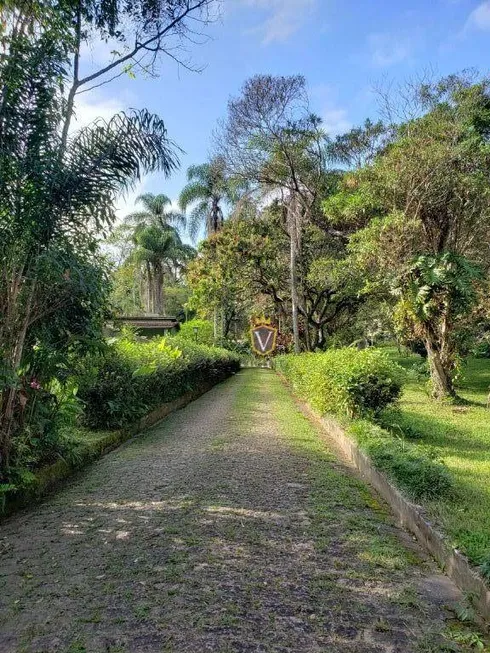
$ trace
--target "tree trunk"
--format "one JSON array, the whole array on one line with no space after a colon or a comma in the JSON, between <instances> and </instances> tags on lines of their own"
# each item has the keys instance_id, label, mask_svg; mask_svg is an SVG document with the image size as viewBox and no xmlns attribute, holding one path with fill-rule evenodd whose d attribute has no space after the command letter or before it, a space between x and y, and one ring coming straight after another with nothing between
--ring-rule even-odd
<instances>
[{"instance_id":1,"label":"tree trunk","mask_svg":"<svg viewBox=\"0 0 490 653\"><path fill-rule=\"evenodd\" d=\"M152 282L152 315L158 314L157 313L157 281L155 273L153 271Z\"/></svg>"},{"instance_id":2,"label":"tree trunk","mask_svg":"<svg viewBox=\"0 0 490 653\"><path fill-rule=\"evenodd\" d=\"M312 321L311 325L313 332L313 336L311 345L312 349L310 350L314 351L323 347L324 340L323 327L322 323L317 323Z\"/></svg>"},{"instance_id":3,"label":"tree trunk","mask_svg":"<svg viewBox=\"0 0 490 653\"><path fill-rule=\"evenodd\" d=\"M14 417L15 405L18 389L14 386L5 389L2 396L0 406L0 469L7 473L9 466L10 443ZM34 278L31 283L20 328L15 334L15 338L7 349L12 354L10 362L10 366L13 372L17 373L22 361L22 357L28 329L30 323L37 283L36 277L38 268L34 268L33 274Z\"/></svg>"},{"instance_id":4,"label":"tree trunk","mask_svg":"<svg viewBox=\"0 0 490 653\"><path fill-rule=\"evenodd\" d=\"M295 353L300 353L300 340L299 331L298 308L297 268L297 235L295 207L288 206L288 217L290 237L290 273L291 295L292 320L293 332L293 341Z\"/></svg>"},{"instance_id":5,"label":"tree trunk","mask_svg":"<svg viewBox=\"0 0 490 653\"><path fill-rule=\"evenodd\" d=\"M146 281L147 285L146 290L146 310L147 314L152 314L153 294L153 281L151 269L149 263L146 263Z\"/></svg>"},{"instance_id":6,"label":"tree trunk","mask_svg":"<svg viewBox=\"0 0 490 653\"><path fill-rule=\"evenodd\" d=\"M300 353L300 339L299 332L298 309L297 283L296 280L296 250L292 239L291 241L290 269L291 281L291 294L292 314L293 336L294 349L295 353Z\"/></svg>"},{"instance_id":7,"label":"tree trunk","mask_svg":"<svg viewBox=\"0 0 490 653\"><path fill-rule=\"evenodd\" d=\"M306 349L308 352L312 351L310 328L308 319L305 316L305 345Z\"/></svg>"},{"instance_id":8,"label":"tree trunk","mask_svg":"<svg viewBox=\"0 0 490 653\"><path fill-rule=\"evenodd\" d=\"M216 306L214 309L213 321L213 325L214 329L213 336L214 344L216 344L218 337L218 311Z\"/></svg>"},{"instance_id":9,"label":"tree trunk","mask_svg":"<svg viewBox=\"0 0 490 653\"><path fill-rule=\"evenodd\" d=\"M438 345L433 342L430 338L426 338L425 343L427 351L432 385L432 394L434 398L441 400L447 398L453 398L456 394L454 389L450 371L443 363Z\"/></svg>"},{"instance_id":10,"label":"tree trunk","mask_svg":"<svg viewBox=\"0 0 490 653\"><path fill-rule=\"evenodd\" d=\"M161 316L164 315L164 308L163 285L163 273L161 269L156 269L154 273L154 311L156 314Z\"/></svg>"},{"instance_id":11,"label":"tree trunk","mask_svg":"<svg viewBox=\"0 0 490 653\"><path fill-rule=\"evenodd\" d=\"M221 226L219 202L219 198L214 195L212 199L211 218L211 223L209 227L211 234L216 234L220 230Z\"/></svg>"}]
</instances>

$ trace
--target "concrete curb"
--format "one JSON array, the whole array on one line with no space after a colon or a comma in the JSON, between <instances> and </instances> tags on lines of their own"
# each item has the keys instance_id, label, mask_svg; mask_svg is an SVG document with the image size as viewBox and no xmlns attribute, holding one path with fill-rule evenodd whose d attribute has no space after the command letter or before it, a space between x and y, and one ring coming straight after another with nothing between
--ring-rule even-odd
<instances>
[{"instance_id":1,"label":"concrete curb","mask_svg":"<svg viewBox=\"0 0 490 653\"><path fill-rule=\"evenodd\" d=\"M184 407L210 390L215 386L230 377L225 377L216 381L202 384L199 388L188 392L171 402L163 404L142 418L122 429L108 434L97 442L93 450L88 450L80 464L72 465L61 459L37 472L35 481L29 489L6 497L6 502L0 513L0 521L10 516L19 510L28 507L37 502L60 486L67 480L91 464L133 437L157 423L172 413Z\"/></svg>"},{"instance_id":2,"label":"concrete curb","mask_svg":"<svg viewBox=\"0 0 490 653\"><path fill-rule=\"evenodd\" d=\"M334 448L355 467L363 479L371 485L389 505L402 526L414 534L423 547L432 555L447 576L465 593L477 612L483 619L488 630L490 623L490 590L486 582L470 564L466 557L457 550L451 547L446 540L423 515L420 508L408 501L383 473L377 470L369 457L347 433L345 429L332 417L322 417L293 394L303 413L320 424L330 434L329 442L333 444ZM285 378L279 375L291 392L291 387Z\"/></svg>"}]
</instances>

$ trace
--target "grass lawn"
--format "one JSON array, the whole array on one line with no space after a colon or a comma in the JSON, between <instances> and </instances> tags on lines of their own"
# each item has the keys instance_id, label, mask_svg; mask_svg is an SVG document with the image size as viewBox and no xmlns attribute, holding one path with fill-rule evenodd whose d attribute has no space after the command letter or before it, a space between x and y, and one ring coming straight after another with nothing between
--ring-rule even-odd
<instances>
[{"instance_id":1,"label":"grass lawn","mask_svg":"<svg viewBox=\"0 0 490 653\"><path fill-rule=\"evenodd\" d=\"M490 385L490 359L470 359L464 369L463 377L458 386L458 394L473 403L467 406L454 406L440 404L430 399L426 393L424 380L412 380L407 383L400 405L402 415L396 419L402 427L409 426L417 437L411 440L416 446L432 452L447 465L454 480L455 496L424 502L430 516L449 535L452 544L464 552L474 564L483 565L482 571L490 578L490 411L486 407L488 393ZM409 369L422 360L416 355L400 355L396 348L389 348L392 358L404 367Z\"/></svg>"}]
</instances>

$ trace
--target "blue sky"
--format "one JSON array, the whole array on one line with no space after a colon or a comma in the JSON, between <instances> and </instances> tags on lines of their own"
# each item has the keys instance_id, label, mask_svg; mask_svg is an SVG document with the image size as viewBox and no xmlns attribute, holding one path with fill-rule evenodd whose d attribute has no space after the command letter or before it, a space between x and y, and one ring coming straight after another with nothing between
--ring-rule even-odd
<instances>
[{"instance_id":1,"label":"blue sky","mask_svg":"<svg viewBox=\"0 0 490 653\"><path fill-rule=\"evenodd\" d=\"M173 199L177 198L185 180L185 172L188 165L205 161L209 151L212 132L219 118L225 117L228 96L236 95L247 78L258 73L285 74L302 73L308 81L312 109L323 118L325 128L334 135L378 114L373 87L380 83L400 82L430 69L440 76L474 66L484 73L488 72L490 47L490 0L314 0L223 0L222 18L208 29L209 41L192 47L192 61L205 69L199 74L185 71L169 60L162 61L158 79L138 77L135 81L125 76L100 89L80 97L78 119L85 123L100 115L106 118L118 110L131 107L146 108L160 115L166 122L169 134L185 152L180 171L167 180L158 175L147 178L130 194L117 204L120 215L132 209L135 196L142 192L163 192ZM99 47L95 43L89 56L96 61Z\"/></svg>"}]
</instances>

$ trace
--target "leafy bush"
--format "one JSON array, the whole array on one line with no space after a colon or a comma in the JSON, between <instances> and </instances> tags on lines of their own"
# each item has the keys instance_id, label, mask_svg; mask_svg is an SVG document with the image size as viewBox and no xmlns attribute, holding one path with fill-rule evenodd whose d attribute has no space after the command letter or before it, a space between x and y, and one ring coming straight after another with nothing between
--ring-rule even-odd
<instances>
[{"instance_id":1,"label":"leafy bush","mask_svg":"<svg viewBox=\"0 0 490 653\"><path fill-rule=\"evenodd\" d=\"M362 449L366 451L376 467L393 479L400 489L404 490L408 496L415 500L434 499L451 494L453 489L453 485L450 473L443 463L436 460L430 452L425 452L407 442L393 436L375 424L365 420L359 420L350 425L349 432L358 442Z\"/></svg>"},{"instance_id":2,"label":"leafy bush","mask_svg":"<svg viewBox=\"0 0 490 653\"><path fill-rule=\"evenodd\" d=\"M212 323L208 320L194 319L181 324L179 332L176 337L178 341L184 340L194 342L198 344L210 346L214 345L214 328Z\"/></svg>"},{"instance_id":3,"label":"leafy bush","mask_svg":"<svg viewBox=\"0 0 490 653\"><path fill-rule=\"evenodd\" d=\"M157 338L142 343L130 338L112 342L105 355L86 359L83 369L78 378L79 388L78 395L84 404L84 424L94 429L118 428L138 419L163 403L174 400L187 392L197 389L205 382L217 383L236 372L240 368L239 358L227 351L172 338Z\"/></svg>"},{"instance_id":4,"label":"leafy bush","mask_svg":"<svg viewBox=\"0 0 490 653\"><path fill-rule=\"evenodd\" d=\"M411 372L415 380L427 380L430 375L430 371L429 364L427 360L416 361L409 369L409 372Z\"/></svg>"},{"instance_id":5,"label":"leafy bush","mask_svg":"<svg viewBox=\"0 0 490 653\"><path fill-rule=\"evenodd\" d=\"M403 369L389 359L383 351L372 349L359 350L352 348L330 349L325 353L280 356L276 360L276 367L292 384L297 393L322 414L329 413L338 415L357 416L375 415L400 397Z\"/></svg>"},{"instance_id":6,"label":"leafy bush","mask_svg":"<svg viewBox=\"0 0 490 653\"><path fill-rule=\"evenodd\" d=\"M406 373L400 366L390 360L385 352L373 349L358 350L351 348L330 350L321 354L310 354L281 356L276 359L276 366L291 382L299 395L305 399L319 412L352 417L377 418L389 431L368 419L359 419L349 424L349 432L358 442L360 446L370 457L376 467L387 474L410 497L415 500L435 498L452 493L452 481L448 469L431 455L405 439L419 437L418 433L397 426L393 405L401 392L401 385Z\"/></svg>"},{"instance_id":7,"label":"leafy bush","mask_svg":"<svg viewBox=\"0 0 490 653\"><path fill-rule=\"evenodd\" d=\"M381 414L376 420L377 425L378 424L384 429L396 437L412 441L423 440L424 436L424 432L416 428L415 428L404 419L402 413L396 408L392 410L388 409Z\"/></svg>"},{"instance_id":8,"label":"leafy bush","mask_svg":"<svg viewBox=\"0 0 490 653\"><path fill-rule=\"evenodd\" d=\"M484 577L490 580L490 555L489 555L480 566L480 570Z\"/></svg>"},{"instance_id":9,"label":"leafy bush","mask_svg":"<svg viewBox=\"0 0 490 653\"><path fill-rule=\"evenodd\" d=\"M490 358L490 340L487 336L487 338L482 338L474 347L473 352L472 350L473 355L477 358L482 358L486 359Z\"/></svg>"}]
</instances>

